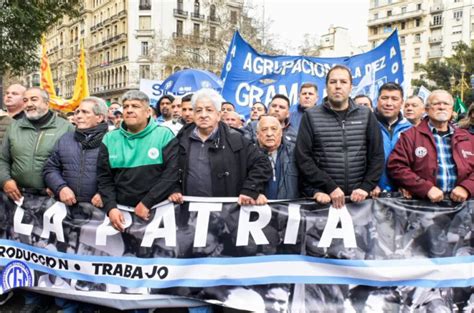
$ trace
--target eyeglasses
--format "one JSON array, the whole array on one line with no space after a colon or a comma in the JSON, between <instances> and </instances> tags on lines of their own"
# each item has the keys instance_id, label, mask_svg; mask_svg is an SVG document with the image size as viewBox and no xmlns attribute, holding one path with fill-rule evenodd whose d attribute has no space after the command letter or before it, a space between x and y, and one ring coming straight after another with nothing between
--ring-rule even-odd
<instances>
[{"instance_id":1,"label":"eyeglasses","mask_svg":"<svg viewBox=\"0 0 474 313\"><path fill-rule=\"evenodd\" d=\"M449 106L453 106L451 105L453 104L449 103L443 101L439 101L439 102L430 103L430 106L436 107L440 107L442 105Z\"/></svg>"}]
</instances>

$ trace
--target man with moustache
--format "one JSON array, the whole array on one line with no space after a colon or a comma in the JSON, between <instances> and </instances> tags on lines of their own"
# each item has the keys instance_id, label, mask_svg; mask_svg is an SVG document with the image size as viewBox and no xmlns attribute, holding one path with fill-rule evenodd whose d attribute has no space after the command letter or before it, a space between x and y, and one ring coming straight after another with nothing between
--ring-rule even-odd
<instances>
[{"instance_id":1,"label":"man with moustache","mask_svg":"<svg viewBox=\"0 0 474 313\"><path fill-rule=\"evenodd\" d=\"M295 199L299 197L298 186L298 172L294 157L294 144L290 142L283 140L283 133L281 124L275 116L260 116L257 126L257 138L259 147L267 154L272 166L273 175L266 185L265 192L266 199Z\"/></svg>"},{"instance_id":2,"label":"man with moustache","mask_svg":"<svg viewBox=\"0 0 474 313\"><path fill-rule=\"evenodd\" d=\"M57 140L66 132L74 130L74 126L49 110L49 96L46 91L37 87L32 87L24 92L23 97L25 115L10 126L5 135L3 144L0 154L0 183L5 194L13 201L19 201L26 194L46 196L46 187L43 180L42 172L44 164L50 155ZM25 304L21 312L35 312L41 308L47 310L50 303L49 298L30 292L24 292Z\"/></svg>"},{"instance_id":3,"label":"man with moustache","mask_svg":"<svg viewBox=\"0 0 474 313\"><path fill-rule=\"evenodd\" d=\"M469 134L466 130L453 127L449 122L453 113L454 100L450 93L444 90L434 90L427 99L426 109L427 117L417 126L402 133L388 161L387 170L395 183L406 190L412 196L420 198L428 198L432 203L443 201L444 193L449 194L450 199L456 202L462 202L474 196L474 145Z\"/></svg>"},{"instance_id":4,"label":"man with moustache","mask_svg":"<svg viewBox=\"0 0 474 313\"><path fill-rule=\"evenodd\" d=\"M194 94L188 94L182 98L181 107L181 118L184 125L192 123L194 121L193 114L193 110L191 102L192 96Z\"/></svg>"},{"instance_id":5,"label":"man with moustache","mask_svg":"<svg viewBox=\"0 0 474 313\"><path fill-rule=\"evenodd\" d=\"M239 205L246 205L265 204L263 197L258 197L264 193L265 184L271 176L271 165L267 157L238 131L230 127L221 121L222 98L215 90L205 88L198 91L193 95L192 102L194 113L194 123L186 125L177 136L179 143L179 164L180 180L169 200L178 203L183 203L183 195L207 197L238 197Z\"/></svg>"},{"instance_id":6,"label":"man with moustache","mask_svg":"<svg viewBox=\"0 0 474 313\"><path fill-rule=\"evenodd\" d=\"M365 200L378 183L383 169L384 155L382 137L374 114L367 108L355 104L350 97L352 86L352 76L349 68L341 65L335 65L328 73L326 77L326 87L328 96L324 99L323 104L306 110L301 121L295 149L296 160L305 189L311 188L314 190L313 197L317 202L324 203L332 202L332 207L339 208L344 206L346 196L350 196L351 201L358 202Z\"/></svg>"}]
</instances>

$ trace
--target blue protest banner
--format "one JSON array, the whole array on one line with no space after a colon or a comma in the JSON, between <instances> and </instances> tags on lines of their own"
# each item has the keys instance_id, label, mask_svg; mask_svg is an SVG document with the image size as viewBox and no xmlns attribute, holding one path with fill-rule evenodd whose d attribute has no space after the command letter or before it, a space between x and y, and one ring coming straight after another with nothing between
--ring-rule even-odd
<instances>
[{"instance_id":1,"label":"blue protest banner","mask_svg":"<svg viewBox=\"0 0 474 313\"><path fill-rule=\"evenodd\" d=\"M325 84L325 77L330 68L337 64L345 65L351 69L353 77L353 87L352 96L360 94L368 95L375 101L379 87L386 82L396 82L402 85L404 80L402 59L397 31L394 31L383 43L369 52L348 57L327 58L300 56L272 56L260 54L245 41L238 32L234 33L223 68L221 77L224 83L221 95L227 100L235 104L238 113L248 115L250 106L255 102L262 102L267 105L275 94L280 93L287 95L291 101L291 105L297 105L299 87L302 83L309 82L315 83L318 87L320 100L326 95Z\"/></svg>"}]
</instances>

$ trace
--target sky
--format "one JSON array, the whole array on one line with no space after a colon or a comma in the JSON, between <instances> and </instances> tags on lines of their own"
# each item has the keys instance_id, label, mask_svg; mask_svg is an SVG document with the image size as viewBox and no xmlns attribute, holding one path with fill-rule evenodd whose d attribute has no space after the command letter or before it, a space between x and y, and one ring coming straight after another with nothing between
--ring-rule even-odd
<instances>
[{"instance_id":1,"label":"sky","mask_svg":"<svg viewBox=\"0 0 474 313\"><path fill-rule=\"evenodd\" d=\"M348 29L354 46L366 45L368 35L367 25L369 5L369 0L354 0L350 1L334 0L316 0L312 1L308 0L245 0L252 8L256 8L250 12L260 18L261 21L264 15L266 20L271 20L269 32L277 36L276 47L286 52L286 54L297 54L298 48L304 41L304 34L307 33L316 38L328 32L328 29L331 25L344 27Z\"/></svg>"}]
</instances>

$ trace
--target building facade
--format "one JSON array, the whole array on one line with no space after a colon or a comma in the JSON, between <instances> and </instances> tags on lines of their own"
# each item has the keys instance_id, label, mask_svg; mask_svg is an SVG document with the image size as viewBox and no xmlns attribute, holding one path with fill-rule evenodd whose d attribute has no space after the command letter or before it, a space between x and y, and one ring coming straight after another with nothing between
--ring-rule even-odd
<instances>
[{"instance_id":1,"label":"building facade","mask_svg":"<svg viewBox=\"0 0 474 313\"><path fill-rule=\"evenodd\" d=\"M394 30L398 29L399 38L404 67L405 84L408 92L411 93L411 80L420 78L421 73L418 68L420 64L424 64L431 60L439 60L453 55L453 49L461 42L466 42L469 46L474 39L474 15L473 0L430 0L426 1L418 0L413 1L403 0L371 0L369 9L368 32L369 45L375 47L388 37Z\"/></svg>"},{"instance_id":2,"label":"building facade","mask_svg":"<svg viewBox=\"0 0 474 313\"><path fill-rule=\"evenodd\" d=\"M83 41L86 53L90 93L110 101L118 100L125 91L138 88L140 79L163 80L174 72L189 67L207 69L219 75L233 30L237 28L242 14L243 0L118 0L114 1L102 0L84 0L81 16L72 20L65 18L47 34L48 55L54 81L60 95L65 98L72 98L81 41Z\"/></svg>"},{"instance_id":3,"label":"building facade","mask_svg":"<svg viewBox=\"0 0 474 313\"><path fill-rule=\"evenodd\" d=\"M330 25L328 32L320 37L319 56L324 57L333 57L350 56L362 53L367 51L365 46L361 47L354 46L351 41L350 35L348 29L343 27Z\"/></svg>"}]
</instances>

